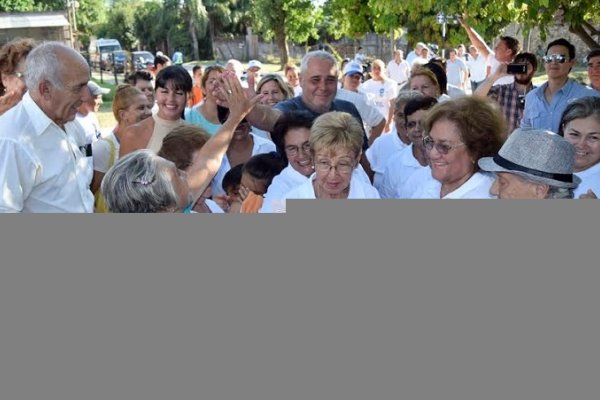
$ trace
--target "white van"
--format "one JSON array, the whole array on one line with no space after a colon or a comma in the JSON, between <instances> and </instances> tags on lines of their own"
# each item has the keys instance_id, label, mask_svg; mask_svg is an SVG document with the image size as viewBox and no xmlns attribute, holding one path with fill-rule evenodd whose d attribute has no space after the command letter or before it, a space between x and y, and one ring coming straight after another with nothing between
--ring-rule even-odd
<instances>
[{"instance_id":1,"label":"white van","mask_svg":"<svg viewBox=\"0 0 600 400\"><path fill-rule=\"evenodd\" d=\"M95 40L91 39L89 49L91 68L100 68L104 70L108 69L109 65L109 54L115 51L122 50L120 43L117 39L109 39L101 38Z\"/></svg>"}]
</instances>

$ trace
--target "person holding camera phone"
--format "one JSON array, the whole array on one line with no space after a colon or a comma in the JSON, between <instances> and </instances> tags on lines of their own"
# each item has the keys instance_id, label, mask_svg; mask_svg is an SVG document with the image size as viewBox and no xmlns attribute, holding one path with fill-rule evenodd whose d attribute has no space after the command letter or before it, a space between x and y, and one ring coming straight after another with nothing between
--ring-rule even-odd
<instances>
[{"instance_id":1,"label":"person holding camera phone","mask_svg":"<svg viewBox=\"0 0 600 400\"><path fill-rule=\"evenodd\" d=\"M545 129L557 133L559 130L561 117L568 104L577 99L588 96L600 97L600 92L585 86L569 78L569 74L576 62L575 46L562 37L549 43L543 60L548 79L543 85L528 93L525 99L525 107L520 126L524 128L530 127L538 129Z\"/></svg>"},{"instance_id":2,"label":"person holding camera phone","mask_svg":"<svg viewBox=\"0 0 600 400\"><path fill-rule=\"evenodd\" d=\"M507 135L519 127L523 115L525 103L525 95L535 88L532 82L533 77L537 69L537 60L534 54L526 52L522 52L517 55L514 63L502 63L496 71L488 76L479 86L474 93L475 96L482 97L489 97L495 100L498 104L507 121L508 128ZM514 82L509 84L493 85L498 79L510 75L514 75Z\"/></svg>"}]
</instances>

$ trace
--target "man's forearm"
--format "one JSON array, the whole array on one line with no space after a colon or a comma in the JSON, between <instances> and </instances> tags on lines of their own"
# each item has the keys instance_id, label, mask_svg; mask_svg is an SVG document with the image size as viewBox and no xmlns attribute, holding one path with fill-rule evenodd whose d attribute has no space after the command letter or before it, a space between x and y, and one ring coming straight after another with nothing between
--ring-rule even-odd
<instances>
[{"instance_id":1,"label":"man's forearm","mask_svg":"<svg viewBox=\"0 0 600 400\"><path fill-rule=\"evenodd\" d=\"M495 75L490 75L479 85L473 95L479 97L487 97L488 94L494 83L496 79Z\"/></svg>"},{"instance_id":2,"label":"man's forearm","mask_svg":"<svg viewBox=\"0 0 600 400\"><path fill-rule=\"evenodd\" d=\"M246 119L251 125L259 129L264 130L270 132L273 128L279 117L281 116L282 112L269 106L258 104L252 109L252 111L246 115Z\"/></svg>"},{"instance_id":3,"label":"man's forearm","mask_svg":"<svg viewBox=\"0 0 600 400\"><path fill-rule=\"evenodd\" d=\"M386 124L386 121L383 117L380 122L375 126L372 127L370 133L368 141L370 147L375 140L376 138L380 136Z\"/></svg>"}]
</instances>

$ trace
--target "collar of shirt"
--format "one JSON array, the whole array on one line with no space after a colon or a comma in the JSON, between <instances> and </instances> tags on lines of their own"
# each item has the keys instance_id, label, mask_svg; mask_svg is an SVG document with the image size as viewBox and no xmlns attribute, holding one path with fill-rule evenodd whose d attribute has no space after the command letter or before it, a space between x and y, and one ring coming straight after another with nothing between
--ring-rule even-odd
<instances>
[{"instance_id":1,"label":"collar of shirt","mask_svg":"<svg viewBox=\"0 0 600 400\"><path fill-rule=\"evenodd\" d=\"M35 130L35 134L39 136L47 131L48 127L54 123L43 111L34 101L29 94L29 92L26 92L23 98L23 106L29 117L31 123Z\"/></svg>"}]
</instances>

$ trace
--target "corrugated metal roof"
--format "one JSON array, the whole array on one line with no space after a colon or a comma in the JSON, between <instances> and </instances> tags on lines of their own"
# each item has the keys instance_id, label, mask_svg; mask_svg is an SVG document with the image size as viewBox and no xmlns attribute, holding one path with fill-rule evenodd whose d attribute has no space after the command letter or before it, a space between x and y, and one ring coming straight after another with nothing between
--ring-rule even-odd
<instances>
[{"instance_id":1,"label":"corrugated metal roof","mask_svg":"<svg viewBox=\"0 0 600 400\"><path fill-rule=\"evenodd\" d=\"M30 28L43 27L56 27L69 26L69 23L64 13L60 12L50 12L46 13L0 13L0 29Z\"/></svg>"}]
</instances>

